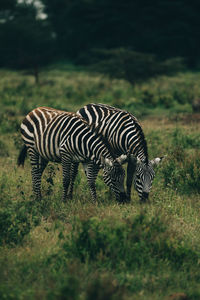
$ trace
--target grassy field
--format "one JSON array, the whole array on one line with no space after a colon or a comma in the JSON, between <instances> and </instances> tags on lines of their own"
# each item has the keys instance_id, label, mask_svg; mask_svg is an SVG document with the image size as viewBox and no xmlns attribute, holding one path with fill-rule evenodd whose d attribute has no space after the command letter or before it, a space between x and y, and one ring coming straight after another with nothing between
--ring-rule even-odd
<instances>
[{"instance_id":1,"label":"grassy field","mask_svg":"<svg viewBox=\"0 0 200 300\"><path fill-rule=\"evenodd\" d=\"M181 293L191 299L200 299L200 129L200 115L192 112L192 101L200 96L200 73L182 73L172 77L163 76L133 87L124 81L112 80L96 74L92 74L76 69L72 66L59 64L43 71L40 75L40 84L36 86L32 75L0 69L0 227L0 299L30 299L109 300L138 300L182 299L177 294ZM100 172L97 182L98 203L92 205L86 180L81 167L75 185L74 198L66 203L62 203L62 180L61 167L56 164L49 164L43 176L42 187L43 198L41 202L37 202L33 199L29 159L26 161L24 169L16 167L17 156L22 145L18 126L27 112L38 106L46 106L73 111L90 102L101 102L129 110L138 118L142 126L147 140L150 158L167 155L161 166L158 167L150 196L150 203L140 205L137 193L133 190L131 204L119 205L104 184Z\"/></svg>"}]
</instances>

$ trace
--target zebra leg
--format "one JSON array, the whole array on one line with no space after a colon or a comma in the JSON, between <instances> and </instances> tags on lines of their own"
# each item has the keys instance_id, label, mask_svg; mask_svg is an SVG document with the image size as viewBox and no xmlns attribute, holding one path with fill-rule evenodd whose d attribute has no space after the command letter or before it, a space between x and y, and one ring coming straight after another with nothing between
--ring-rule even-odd
<instances>
[{"instance_id":1,"label":"zebra leg","mask_svg":"<svg viewBox=\"0 0 200 300\"><path fill-rule=\"evenodd\" d=\"M61 156L61 162L63 174L63 201L67 201L66 200L68 196L67 195L68 189L70 182L70 177L71 161L71 157L62 153Z\"/></svg>"},{"instance_id":2,"label":"zebra leg","mask_svg":"<svg viewBox=\"0 0 200 300\"><path fill-rule=\"evenodd\" d=\"M133 161L129 160L128 162L127 171L127 183L126 181L127 189L127 200L128 202L131 201L131 190L133 179L134 174L136 167L136 163Z\"/></svg>"},{"instance_id":3,"label":"zebra leg","mask_svg":"<svg viewBox=\"0 0 200 300\"><path fill-rule=\"evenodd\" d=\"M36 199L40 200L41 198L41 180L42 174L44 170L48 163L48 161L47 161L40 156L34 149L30 149L29 147L29 153L32 169L31 174L32 172L32 179L33 191L35 195Z\"/></svg>"},{"instance_id":4,"label":"zebra leg","mask_svg":"<svg viewBox=\"0 0 200 300\"><path fill-rule=\"evenodd\" d=\"M69 192L68 196L71 200L73 197L73 191L75 179L78 173L78 169L79 163L73 163L71 164L70 177L70 181Z\"/></svg>"},{"instance_id":5,"label":"zebra leg","mask_svg":"<svg viewBox=\"0 0 200 300\"><path fill-rule=\"evenodd\" d=\"M89 164L83 164L83 165L87 179L90 190L91 195L93 202L96 202L96 187L95 182L100 168L96 165L92 163L87 163Z\"/></svg>"}]
</instances>

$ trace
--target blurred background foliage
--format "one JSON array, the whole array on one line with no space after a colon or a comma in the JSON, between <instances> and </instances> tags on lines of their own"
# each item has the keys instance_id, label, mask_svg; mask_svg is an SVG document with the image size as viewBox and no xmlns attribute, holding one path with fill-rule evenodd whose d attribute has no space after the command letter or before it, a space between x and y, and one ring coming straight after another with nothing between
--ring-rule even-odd
<instances>
[{"instance_id":1,"label":"blurred background foliage","mask_svg":"<svg viewBox=\"0 0 200 300\"><path fill-rule=\"evenodd\" d=\"M0 53L0 67L5 67L29 69L34 75L37 83L39 79L39 71L42 66L49 63L64 59L73 63L87 65L93 70L106 73L112 77L125 79L132 83L139 80L144 80L159 74L176 72L185 68L199 68L199 55L198 51L200 44L199 34L200 24L199 12L200 8L200 2L193 0L189 1L185 0L163 0L157 1L137 0L133 1L127 0L72 0L31 0L2 0L0 7L0 38L1 42Z\"/></svg>"}]
</instances>

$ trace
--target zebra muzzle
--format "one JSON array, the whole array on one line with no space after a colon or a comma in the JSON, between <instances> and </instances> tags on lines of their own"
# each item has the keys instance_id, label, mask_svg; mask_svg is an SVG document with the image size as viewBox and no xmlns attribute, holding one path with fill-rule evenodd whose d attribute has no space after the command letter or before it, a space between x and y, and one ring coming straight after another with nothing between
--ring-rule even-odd
<instances>
[{"instance_id":1,"label":"zebra muzzle","mask_svg":"<svg viewBox=\"0 0 200 300\"><path fill-rule=\"evenodd\" d=\"M128 199L128 198L125 192L120 192L120 196L119 201L120 203L124 203L129 202Z\"/></svg>"},{"instance_id":2,"label":"zebra muzzle","mask_svg":"<svg viewBox=\"0 0 200 300\"><path fill-rule=\"evenodd\" d=\"M141 202L146 202L148 199L149 193L145 192L143 192L141 198Z\"/></svg>"}]
</instances>

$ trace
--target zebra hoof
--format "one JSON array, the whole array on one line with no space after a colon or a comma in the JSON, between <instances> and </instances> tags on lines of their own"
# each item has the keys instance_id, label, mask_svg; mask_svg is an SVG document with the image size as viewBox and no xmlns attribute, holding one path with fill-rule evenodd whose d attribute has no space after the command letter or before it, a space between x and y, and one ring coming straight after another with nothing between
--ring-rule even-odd
<instances>
[{"instance_id":1,"label":"zebra hoof","mask_svg":"<svg viewBox=\"0 0 200 300\"><path fill-rule=\"evenodd\" d=\"M126 203L130 203L131 202L131 198L127 198L125 202Z\"/></svg>"},{"instance_id":2,"label":"zebra hoof","mask_svg":"<svg viewBox=\"0 0 200 300\"><path fill-rule=\"evenodd\" d=\"M142 203L147 203L148 201L148 199L149 193L143 192L141 196L140 201Z\"/></svg>"},{"instance_id":3,"label":"zebra hoof","mask_svg":"<svg viewBox=\"0 0 200 300\"><path fill-rule=\"evenodd\" d=\"M143 204L149 204L150 203L149 199L142 198L141 200L140 198L140 202L141 206Z\"/></svg>"}]
</instances>

